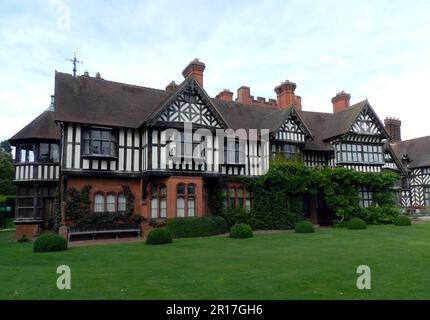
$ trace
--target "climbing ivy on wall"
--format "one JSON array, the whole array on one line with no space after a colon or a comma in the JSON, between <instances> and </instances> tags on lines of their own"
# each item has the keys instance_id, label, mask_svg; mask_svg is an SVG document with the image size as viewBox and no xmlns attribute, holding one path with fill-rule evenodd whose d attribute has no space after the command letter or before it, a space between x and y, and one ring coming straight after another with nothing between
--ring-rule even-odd
<instances>
[{"instance_id":1,"label":"climbing ivy on wall","mask_svg":"<svg viewBox=\"0 0 430 320\"><path fill-rule=\"evenodd\" d=\"M73 221L78 224L109 224L121 222L128 222L132 220L133 212L134 214L135 197L129 186L123 184L122 189L126 199L126 208L125 212L92 212L90 196L91 186L86 186L79 190L75 188L68 188L66 191L66 220Z\"/></svg>"},{"instance_id":2,"label":"climbing ivy on wall","mask_svg":"<svg viewBox=\"0 0 430 320\"><path fill-rule=\"evenodd\" d=\"M271 163L268 172L263 176L256 178L240 178L241 182L245 184L252 190L254 195L253 212L255 216L255 229L288 229L293 227L296 222L304 218L304 196L321 194L328 208L330 208L339 221L349 220L353 217L359 217L371 224L392 223L399 212L391 188L399 178L397 174L385 172L377 173L365 173L343 168L307 168L300 159L286 160L281 157L276 157ZM372 205L368 208L360 208L359 203L359 187L364 187L372 192Z\"/></svg>"},{"instance_id":3,"label":"climbing ivy on wall","mask_svg":"<svg viewBox=\"0 0 430 320\"><path fill-rule=\"evenodd\" d=\"M60 196L59 189L58 186L55 190L54 196L53 213L53 227L54 231L58 232L58 230L61 226L61 215L60 200Z\"/></svg>"}]
</instances>

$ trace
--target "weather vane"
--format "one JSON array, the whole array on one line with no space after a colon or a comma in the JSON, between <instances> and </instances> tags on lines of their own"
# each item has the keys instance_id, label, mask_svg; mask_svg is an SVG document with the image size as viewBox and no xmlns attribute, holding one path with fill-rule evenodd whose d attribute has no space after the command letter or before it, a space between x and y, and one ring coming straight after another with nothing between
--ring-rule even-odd
<instances>
[{"instance_id":1,"label":"weather vane","mask_svg":"<svg viewBox=\"0 0 430 320\"><path fill-rule=\"evenodd\" d=\"M77 65L79 63L83 64L83 61L81 61L77 60L76 53L76 51L74 51L74 58L72 59L65 59L72 62L73 64L73 77L76 77Z\"/></svg>"}]
</instances>

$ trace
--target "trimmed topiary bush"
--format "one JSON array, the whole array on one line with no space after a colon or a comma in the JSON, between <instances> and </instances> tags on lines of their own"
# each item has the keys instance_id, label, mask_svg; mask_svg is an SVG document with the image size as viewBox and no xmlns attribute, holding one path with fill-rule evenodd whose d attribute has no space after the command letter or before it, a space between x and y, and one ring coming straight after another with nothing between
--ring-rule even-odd
<instances>
[{"instance_id":1,"label":"trimmed topiary bush","mask_svg":"<svg viewBox=\"0 0 430 320\"><path fill-rule=\"evenodd\" d=\"M411 219L409 217L402 215L400 215L395 219L394 224L397 226L410 226L411 224Z\"/></svg>"},{"instance_id":2,"label":"trimmed topiary bush","mask_svg":"<svg viewBox=\"0 0 430 320\"><path fill-rule=\"evenodd\" d=\"M67 240L63 238L57 234L52 233L50 234L43 234L38 237L34 242L33 247L33 251L36 252L43 252L62 251L67 250L68 244Z\"/></svg>"},{"instance_id":3,"label":"trimmed topiary bush","mask_svg":"<svg viewBox=\"0 0 430 320\"><path fill-rule=\"evenodd\" d=\"M169 231L165 228L158 228L160 229L155 229L148 233L148 235L146 238L146 244L158 244L171 243L172 241L172 236Z\"/></svg>"},{"instance_id":4,"label":"trimmed topiary bush","mask_svg":"<svg viewBox=\"0 0 430 320\"><path fill-rule=\"evenodd\" d=\"M351 218L353 219L349 220L347 225L348 229L353 230L360 230L367 229L367 225L362 219L358 218Z\"/></svg>"},{"instance_id":5,"label":"trimmed topiary bush","mask_svg":"<svg viewBox=\"0 0 430 320\"><path fill-rule=\"evenodd\" d=\"M208 217L190 217L169 219L167 222L167 228L170 232L173 238L199 237L203 236L207 236L226 233L227 231L227 223L222 217L218 216L210 216Z\"/></svg>"},{"instance_id":6,"label":"trimmed topiary bush","mask_svg":"<svg viewBox=\"0 0 430 320\"><path fill-rule=\"evenodd\" d=\"M295 224L295 232L298 233L311 233L316 232L312 223L308 221L301 221Z\"/></svg>"},{"instance_id":7,"label":"trimmed topiary bush","mask_svg":"<svg viewBox=\"0 0 430 320\"><path fill-rule=\"evenodd\" d=\"M222 234L227 233L228 229L228 225L226 221L223 217L219 216L210 216L212 217L208 217L214 222L216 227L214 231L216 235L217 234Z\"/></svg>"},{"instance_id":8,"label":"trimmed topiary bush","mask_svg":"<svg viewBox=\"0 0 430 320\"><path fill-rule=\"evenodd\" d=\"M249 238L253 236L253 232L251 227L247 224L242 223L238 223L238 224L233 225L230 230L230 237L233 238Z\"/></svg>"}]
</instances>

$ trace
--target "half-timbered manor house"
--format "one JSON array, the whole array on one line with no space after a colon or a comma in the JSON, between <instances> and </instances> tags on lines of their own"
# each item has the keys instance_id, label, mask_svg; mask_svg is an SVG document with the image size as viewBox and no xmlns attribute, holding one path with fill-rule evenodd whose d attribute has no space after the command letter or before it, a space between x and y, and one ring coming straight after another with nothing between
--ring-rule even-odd
<instances>
[{"instance_id":1,"label":"half-timbered manor house","mask_svg":"<svg viewBox=\"0 0 430 320\"><path fill-rule=\"evenodd\" d=\"M16 149L15 159L17 194L16 218L17 234L32 237L41 228L48 228L52 225L54 197L58 186L63 200L66 188L82 189L86 184L91 186L90 196L92 211L101 213L125 211L127 199L122 186L127 185L135 197L134 212L147 220L164 218L209 215L211 210L208 200L214 186L222 179L237 175L258 176L265 173L273 156L280 153L288 159L298 154L309 167L342 166L355 170L370 172L393 170L408 178L397 189L400 203L405 207L430 206L430 152L424 153L430 147L430 137L400 141L400 120L387 119L382 123L367 99L350 106L350 95L342 91L332 98L333 113L302 111L301 98L295 94L296 84L288 80L275 87L276 99L253 98L248 87L239 87L235 100L230 90L224 90L215 97L210 97L204 89L203 77L205 64L195 59L183 71L184 80L178 85L173 81L164 89L156 89L110 81L102 78L99 73L94 78L86 74L77 77L59 72L55 73L55 90L50 107L9 140ZM238 183L229 183L225 189L226 205L250 208L252 204L252 194ZM256 138L245 140L216 135L217 130L257 130ZM307 206L311 212L304 212L314 223L323 223L327 218L317 204ZM361 205L368 206L372 201L370 192L361 190ZM191 135L185 132L183 124L192 124ZM176 129L179 134L170 134L165 129ZM196 134L201 129L212 134ZM192 150L191 155L185 150Z\"/></svg>"}]
</instances>

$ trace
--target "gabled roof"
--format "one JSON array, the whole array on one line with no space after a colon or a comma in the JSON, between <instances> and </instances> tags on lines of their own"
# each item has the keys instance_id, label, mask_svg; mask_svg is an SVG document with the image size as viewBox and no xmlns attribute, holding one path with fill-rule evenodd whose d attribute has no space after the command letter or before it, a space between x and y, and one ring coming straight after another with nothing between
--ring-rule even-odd
<instances>
[{"instance_id":1,"label":"gabled roof","mask_svg":"<svg viewBox=\"0 0 430 320\"><path fill-rule=\"evenodd\" d=\"M406 173L407 169L404 166L401 160L395 152L393 148L393 145L389 143L388 139L385 143L385 152L388 152L390 155L392 159L401 172Z\"/></svg>"},{"instance_id":2,"label":"gabled roof","mask_svg":"<svg viewBox=\"0 0 430 320\"><path fill-rule=\"evenodd\" d=\"M161 90L126 84L85 76L74 77L68 74L56 72L55 77L55 120L63 122L71 122L120 127L138 128L142 122L168 98L169 93L164 90Z\"/></svg>"},{"instance_id":3,"label":"gabled roof","mask_svg":"<svg viewBox=\"0 0 430 320\"><path fill-rule=\"evenodd\" d=\"M306 124L312 131L313 135L312 139L307 139L304 147L306 150L321 151L332 151L333 147L330 144L323 141L323 137L324 127L326 123L327 118L333 114L319 112L301 111L299 113L301 117Z\"/></svg>"},{"instance_id":4,"label":"gabled roof","mask_svg":"<svg viewBox=\"0 0 430 320\"><path fill-rule=\"evenodd\" d=\"M143 125L144 123L149 124L153 124L164 110L182 93L189 87L191 87L196 90L198 94L206 104L207 108L209 108L215 117L222 123L225 128L229 128L229 124L220 112L212 100L198 83L192 75L183 81L162 103L140 124Z\"/></svg>"},{"instance_id":5,"label":"gabled roof","mask_svg":"<svg viewBox=\"0 0 430 320\"><path fill-rule=\"evenodd\" d=\"M410 159L410 163L408 164L408 168L416 168L421 167L430 166L430 136L427 136L414 139L397 142L391 145L391 146L395 153L398 158L401 159L406 155Z\"/></svg>"},{"instance_id":6,"label":"gabled roof","mask_svg":"<svg viewBox=\"0 0 430 320\"><path fill-rule=\"evenodd\" d=\"M61 136L60 128L56 123L54 119L54 113L50 107L49 109L45 111L36 118L17 133L13 137L9 139L10 143L14 145L15 144L25 140L38 139L56 140L60 140Z\"/></svg>"},{"instance_id":7,"label":"gabled roof","mask_svg":"<svg viewBox=\"0 0 430 320\"><path fill-rule=\"evenodd\" d=\"M322 138L323 140L342 135L348 133L354 123L359 115L364 109L368 101L362 101L358 103L344 109L344 110L331 114L327 117L323 127Z\"/></svg>"}]
</instances>

